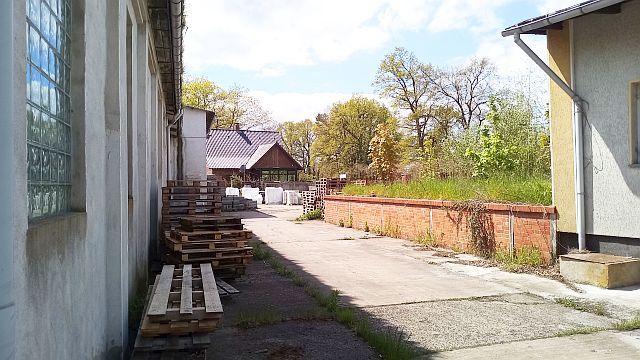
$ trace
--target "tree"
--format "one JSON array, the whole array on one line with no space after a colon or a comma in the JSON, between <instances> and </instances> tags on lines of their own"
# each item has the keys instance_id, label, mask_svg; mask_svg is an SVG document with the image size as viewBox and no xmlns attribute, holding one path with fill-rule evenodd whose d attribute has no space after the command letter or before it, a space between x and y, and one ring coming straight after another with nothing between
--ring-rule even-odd
<instances>
[{"instance_id":1,"label":"tree","mask_svg":"<svg viewBox=\"0 0 640 360\"><path fill-rule=\"evenodd\" d=\"M327 176L335 176L341 173L347 173L360 175L362 169L366 170L369 163L369 144L374 135L377 125L385 123L394 123L394 119L388 109L380 103L374 100L359 96L355 96L345 102L339 102L333 105L328 116L318 116L315 127L316 139L312 147L313 159L318 162L320 172Z\"/></svg>"},{"instance_id":2,"label":"tree","mask_svg":"<svg viewBox=\"0 0 640 360\"><path fill-rule=\"evenodd\" d=\"M391 99L395 108L408 113L405 126L413 132L419 149L423 152L428 122L433 119L433 111L437 101L437 92L432 82L434 78L434 70L431 65L420 62L414 54L402 48L396 48L393 52L385 56L380 65L373 84L381 96Z\"/></svg>"},{"instance_id":3,"label":"tree","mask_svg":"<svg viewBox=\"0 0 640 360\"><path fill-rule=\"evenodd\" d=\"M458 114L458 123L465 130L469 129L474 121L481 126L487 109L486 105L492 93L492 89L491 82L495 72L494 67L488 59L483 58L481 59L472 59L467 66L449 71L439 71L432 74L430 78L437 88L437 90Z\"/></svg>"},{"instance_id":4,"label":"tree","mask_svg":"<svg viewBox=\"0 0 640 360\"><path fill-rule=\"evenodd\" d=\"M389 124L384 123L378 125L374 136L371 140L369 146L369 157L371 161L369 167L376 177L378 179L385 181L390 181L396 178L400 155L399 152L397 136Z\"/></svg>"},{"instance_id":5,"label":"tree","mask_svg":"<svg viewBox=\"0 0 640 360\"><path fill-rule=\"evenodd\" d=\"M285 148L291 154L293 158L297 160L303 168L305 173L311 173L311 148L316 136L314 130L314 124L311 120L307 119L300 122L293 122L289 121L281 123L278 128L278 129L282 135Z\"/></svg>"},{"instance_id":6,"label":"tree","mask_svg":"<svg viewBox=\"0 0 640 360\"><path fill-rule=\"evenodd\" d=\"M256 128L269 129L275 129L275 123L269 112L265 110L257 99L247 94L247 90L241 87L235 86L227 90L204 78L194 78L185 81L183 87L183 96L182 101L184 105L190 106L201 109L209 110L215 112L215 121L211 126L221 128L229 128L237 124L246 129Z\"/></svg>"}]
</instances>

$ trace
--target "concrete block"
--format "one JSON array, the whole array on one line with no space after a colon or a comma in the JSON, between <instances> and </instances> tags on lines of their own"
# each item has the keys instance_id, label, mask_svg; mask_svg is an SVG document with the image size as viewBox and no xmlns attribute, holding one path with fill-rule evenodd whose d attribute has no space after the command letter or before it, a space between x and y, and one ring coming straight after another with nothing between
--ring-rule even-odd
<instances>
[{"instance_id":1,"label":"concrete block","mask_svg":"<svg viewBox=\"0 0 640 360\"><path fill-rule=\"evenodd\" d=\"M640 284L640 259L603 254L595 253L588 253L586 254L578 254L562 255L560 258L560 271L563 277L570 281L598 286L604 288L615 288L635 285Z\"/></svg>"}]
</instances>

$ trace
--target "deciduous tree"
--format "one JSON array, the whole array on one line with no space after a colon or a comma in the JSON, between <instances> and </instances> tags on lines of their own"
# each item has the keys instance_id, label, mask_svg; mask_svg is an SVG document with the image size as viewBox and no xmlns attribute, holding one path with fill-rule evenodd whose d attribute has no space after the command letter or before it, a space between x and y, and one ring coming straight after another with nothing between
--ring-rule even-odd
<instances>
[{"instance_id":1,"label":"deciduous tree","mask_svg":"<svg viewBox=\"0 0 640 360\"><path fill-rule=\"evenodd\" d=\"M215 121L211 126L222 128L229 128L238 123L244 129L258 128L265 129L274 129L276 125L269 112L262 107L259 100L247 94L247 90L241 87L235 86L227 90L220 87L211 81L204 78L195 78L184 81L183 90L183 104L197 108L209 110L215 112Z\"/></svg>"},{"instance_id":2,"label":"deciduous tree","mask_svg":"<svg viewBox=\"0 0 640 360\"><path fill-rule=\"evenodd\" d=\"M300 122L293 122L289 121L281 123L278 128L278 129L282 135L286 150L299 162L307 174L311 173L311 149L312 145L315 140L314 124L311 120L307 119Z\"/></svg>"},{"instance_id":3,"label":"deciduous tree","mask_svg":"<svg viewBox=\"0 0 640 360\"><path fill-rule=\"evenodd\" d=\"M368 155L370 142L374 135L377 125L394 121L392 114L385 106L374 100L359 96L354 96L350 100L334 104L327 117L318 117L316 123L316 140L312 147L313 158L319 163L321 175L335 176L339 173L349 173L354 174L359 169L366 169L369 163Z\"/></svg>"},{"instance_id":4,"label":"deciduous tree","mask_svg":"<svg viewBox=\"0 0 640 360\"><path fill-rule=\"evenodd\" d=\"M371 140L369 146L369 157L371 161L369 167L376 178L385 181L390 181L395 179L397 175L400 156L398 144L398 137L393 128L387 123L377 125L375 135Z\"/></svg>"}]
</instances>

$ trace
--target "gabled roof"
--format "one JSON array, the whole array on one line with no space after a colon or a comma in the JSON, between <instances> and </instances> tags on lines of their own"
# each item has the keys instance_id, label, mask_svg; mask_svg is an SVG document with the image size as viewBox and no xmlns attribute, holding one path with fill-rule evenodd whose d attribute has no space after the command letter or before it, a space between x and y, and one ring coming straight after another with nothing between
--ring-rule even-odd
<instances>
[{"instance_id":1,"label":"gabled roof","mask_svg":"<svg viewBox=\"0 0 640 360\"><path fill-rule=\"evenodd\" d=\"M207 162L207 167L214 169L238 169L243 165L250 168L248 164L251 159L254 165L275 143L282 145L283 141L280 133L276 131L260 131L246 130L224 129L211 129L208 135L206 146ZM259 149L261 154L257 159L253 160L254 156Z\"/></svg>"},{"instance_id":2,"label":"gabled roof","mask_svg":"<svg viewBox=\"0 0 640 360\"><path fill-rule=\"evenodd\" d=\"M516 34L533 34L544 35L548 29L562 29L562 22L568 20L591 13L613 14L621 12L621 4L627 0L589 0L548 14L528 19L507 28L502 32L502 36L506 37Z\"/></svg>"}]
</instances>

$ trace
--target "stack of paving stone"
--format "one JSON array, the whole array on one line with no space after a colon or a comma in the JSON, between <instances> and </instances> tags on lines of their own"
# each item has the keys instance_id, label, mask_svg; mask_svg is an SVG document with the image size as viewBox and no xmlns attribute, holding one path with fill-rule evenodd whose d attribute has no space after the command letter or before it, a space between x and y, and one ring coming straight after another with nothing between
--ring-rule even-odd
<instances>
[{"instance_id":1,"label":"stack of paving stone","mask_svg":"<svg viewBox=\"0 0 640 360\"><path fill-rule=\"evenodd\" d=\"M225 212L241 211L248 210L253 210L257 209L257 201L256 201L239 196L226 196L222 198L222 211Z\"/></svg>"},{"instance_id":2,"label":"stack of paving stone","mask_svg":"<svg viewBox=\"0 0 640 360\"><path fill-rule=\"evenodd\" d=\"M222 198L225 192L225 181L213 180L167 180L167 186L162 188L162 226L164 230L169 230L178 225L180 217L187 216L202 215L211 216L220 215L222 210Z\"/></svg>"}]
</instances>

